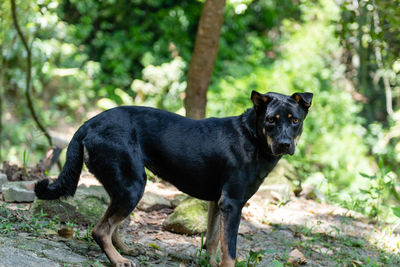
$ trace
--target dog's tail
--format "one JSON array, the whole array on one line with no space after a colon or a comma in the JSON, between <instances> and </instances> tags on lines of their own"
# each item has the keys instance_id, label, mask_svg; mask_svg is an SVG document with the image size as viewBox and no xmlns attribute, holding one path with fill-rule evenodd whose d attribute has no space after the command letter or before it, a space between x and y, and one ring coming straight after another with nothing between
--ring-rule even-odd
<instances>
[{"instance_id":1,"label":"dog's tail","mask_svg":"<svg viewBox=\"0 0 400 267\"><path fill-rule=\"evenodd\" d=\"M73 196L77 188L78 183L80 175L83 165L83 156L84 150L82 140L86 133L85 127L81 127L74 135L68 146L66 158L66 162L61 172L58 177L54 182L50 183L50 179L41 180L35 184L35 192L36 196L40 199L44 199L49 200L57 199L63 196Z\"/></svg>"}]
</instances>

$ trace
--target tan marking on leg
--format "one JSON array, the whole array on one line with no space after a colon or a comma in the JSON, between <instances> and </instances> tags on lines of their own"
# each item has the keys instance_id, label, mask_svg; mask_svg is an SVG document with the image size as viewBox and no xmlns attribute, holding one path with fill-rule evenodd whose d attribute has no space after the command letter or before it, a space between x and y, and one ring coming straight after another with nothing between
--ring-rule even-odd
<instances>
[{"instance_id":1,"label":"tan marking on leg","mask_svg":"<svg viewBox=\"0 0 400 267\"><path fill-rule=\"evenodd\" d=\"M290 113L289 115L288 113L288 118L292 118L293 115Z\"/></svg>"},{"instance_id":2,"label":"tan marking on leg","mask_svg":"<svg viewBox=\"0 0 400 267\"><path fill-rule=\"evenodd\" d=\"M97 236L100 240L102 244L103 249L110 261L112 265L116 267L123 266L135 267L136 265L130 260L121 256L118 252L113 245L112 240L112 235L119 223L125 218L121 216L115 215L109 216L109 211L107 211L101 221L97 224L93 230L93 234Z\"/></svg>"},{"instance_id":3,"label":"tan marking on leg","mask_svg":"<svg viewBox=\"0 0 400 267\"><path fill-rule=\"evenodd\" d=\"M277 118L275 119L279 119L280 117L280 115L278 114L274 116Z\"/></svg>"},{"instance_id":4,"label":"tan marking on leg","mask_svg":"<svg viewBox=\"0 0 400 267\"><path fill-rule=\"evenodd\" d=\"M118 233L119 226L119 224L115 229L112 235L112 242L116 248L117 248L124 254L130 254L132 251L133 250L129 248L121 238L119 232Z\"/></svg>"},{"instance_id":5,"label":"tan marking on leg","mask_svg":"<svg viewBox=\"0 0 400 267\"><path fill-rule=\"evenodd\" d=\"M225 239L228 238L224 235L225 231L224 226L222 222L222 220L220 220L220 236L221 246L222 258L221 262L220 267L234 267L235 263L235 259L232 259L230 255L229 256L228 240Z\"/></svg>"},{"instance_id":6,"label":"tan marking on leg","mask_svg":"<svg viewBox=\"0 0 400 267\"><path fill-rule=\"evenodd\" d=\"M263 127L262 131L265 136L266 134L266 129L264 128Z\"/></svg>"},{"instance_id":7,"label":"tan marking on leg","mask_svg":"<svg viewBox=\"0 0 400 267\"><path fill-rule=\"evenodd\" d=\"M209 254L210 258L209 263L211 267L217 267L218 265L216 259L217 249L219 241L220 229L219 230L220 224L220 219L219 208L216 202L212 201L210 203L209 201L208 216L208 222L206 240L207 253Z\"/></svg>"}]
</instances>

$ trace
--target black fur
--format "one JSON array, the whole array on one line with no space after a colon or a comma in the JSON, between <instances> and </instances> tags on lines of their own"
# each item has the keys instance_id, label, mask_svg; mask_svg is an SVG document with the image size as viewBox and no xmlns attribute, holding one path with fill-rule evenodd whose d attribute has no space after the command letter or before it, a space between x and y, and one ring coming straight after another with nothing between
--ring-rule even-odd
<instances>
[{"instance_id":1,"label":"black fur","mask_svg":"<svg viewBox=\"0 0 400 267\"><path fill-rule=\"evenodd\" d=\"M230 257L234 259L236 255L236 238L242 209L247 200L255 193L266 176L274 167L283 154L293 154L296 143L302 131L303 123L311 104L312 94L306 93L299 93L289 96L273 93L261 94L253 91L251 97L254 107L239 116L223 118L212 118L201 120L194 120L165 111L146 107L128 106L118 107L104 112L84 123L73 137L67 152L67 161L58 179L50 185L47 180L36 183L35 191L38 197L44 199L55 199L62 196L72 196L76 189L83 162L84 146L87 151L85 162L88 168L104 186L112 200L107 217L116 214L126 216L132 211L142 196L146 181L145 166L160 177L168 181L187 194L205 200L217 202L221 215L222 224L224 228L223 236L228 247Z\"/></svg>"},{"instance_id":2,"label":"black fur","mask_svg":"<svg viewBox=\"0 0 400 267\"><path fill-rule=\"evenodd\" d=\"M73 196L77 188L78 183L80 175L83 165L83 150L82 137L85 131L81 128L76 132L68 146L67 155L67 159L65 164L57 180L50 184L49 185L49 180L42 180L35 184L35 193L37 197L41 199L52 200L57 199L63 197Z\"/></svg>"}]
</instances>

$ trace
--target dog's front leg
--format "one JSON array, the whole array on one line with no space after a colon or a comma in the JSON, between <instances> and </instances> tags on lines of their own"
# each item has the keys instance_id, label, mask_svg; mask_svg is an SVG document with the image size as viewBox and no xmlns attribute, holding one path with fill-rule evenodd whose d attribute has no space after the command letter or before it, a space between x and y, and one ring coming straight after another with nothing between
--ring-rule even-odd
<instances>
[{"instance_id":1,"label":"dog's front leg","mask_svg":"<svg viewBox=\"0 0 400 267\"><path fill-rule=\"evenodd\" d=\"M240 222L242 206L238 200L226 197L222 197L218 203L220 208L221 215L220 226L220 236L222 255L221 267L234 267L235 263L236 253L236 246L238 230Z\"/></svg>"}]
</instances>

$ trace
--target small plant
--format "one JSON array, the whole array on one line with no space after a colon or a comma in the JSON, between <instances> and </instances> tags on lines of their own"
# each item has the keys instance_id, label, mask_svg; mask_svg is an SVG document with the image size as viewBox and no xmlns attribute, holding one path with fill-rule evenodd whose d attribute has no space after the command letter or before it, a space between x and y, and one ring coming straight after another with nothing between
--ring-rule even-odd
<instances>
[{"instance_id":1,"label":"small plant","mask_svg":"<svg viewBox=\"0 0 400 267\"><path fill-rule=\"evenodd\" d=\"M210 258L207 252L203 253L204 241L204 235L202 232L201 237L201 239L200 248L196 251L195 256L196 257L198 258L198 262L199 266L204 267L208 267L210 266L209 262Z\"/></svg>"},{"instance_id":2,"label":"small plant","mask_svg":"<svg viewBox=\"0 0 400 267\"><path fill-rule=\"evenodd\" d=\"M395 180L390 174L391 168L384 165L382 158L379 162L379 168L377 173L373 175L368 175L360 172L360 175L371 180L371 181L368 187L359 191L369 196L370 202L369 201L370 207L369 211L368 216L375 219L379 222L381 218L383 202L386 192L390 192L396 197L398 197L397 192L393 189L395 185Z\"/></svg>"},{"instance_id":3,"label":"small plant","mask_svg":"<svg viewBox=\"0 0 400 267\"><path fill-rule=\"evenodd\" d=\"M25 232L37 234L41 232L44 228L56 230L59 223L58 221L46 218L47 215L41 211L34 216L25 213L25 211L20 209L12 210L7 209L7 203L0 205L0 233L7 235L13 235L19 232Z\"/></svg>"},{"instance_id":4,"label":"small plant","mask_svg":"<svg viewBox=\"0 0 400 267\"><path fill-rule=\"evenodd\" d=\"M248 255L246 255L246 260L242 261L238 261L235 263L235 267L255 267L262 259L264 255L268 250L264 250L256 251L250 250Z\"/></svg>"}]
</instances>

